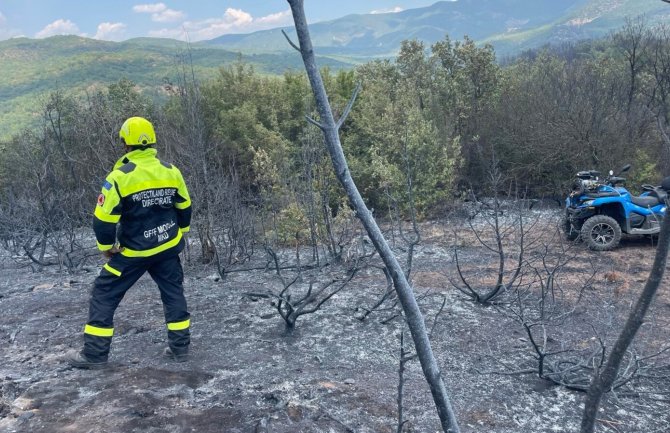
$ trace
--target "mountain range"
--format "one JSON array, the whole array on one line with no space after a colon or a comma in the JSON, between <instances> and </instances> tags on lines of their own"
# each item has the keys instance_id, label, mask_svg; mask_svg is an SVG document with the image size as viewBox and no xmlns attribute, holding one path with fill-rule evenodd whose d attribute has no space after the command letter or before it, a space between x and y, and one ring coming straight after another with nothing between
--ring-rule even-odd
<instances>
[{"instance_id":1,"label":"mountain range","mask_svg":"<svg viewBox=\"0 0 670 433\"><path fill-rule=\"evenodd\" d=\"M310 24L310 31L320 64L335 69L350 68L357 64L375 58L396 56L402 40L419 39L429 45L448 36L453 39L461 39L465 34L479 43L492 43L499 56L513 55L526 49L559 42L601 37L622 26L626 19L644 15L649 23L670 22L670 4L657 0L457 0L438 2L430 6L393 13L349 15L335 20ZM255 66L262 73L279 74L288 69L302 70L300 56L293 51L278 29L239 35L227 35L187 46L184 42L169 39L139 38L121 42L108 42L74 36L57 36L45 39L16 38L0 42L0 140L16 133L39 118L40 97L57 88L76 94L126 78L131 79L149 94L160 97L162 84L176 74L176 56L189 50L197 73L203 79L214 77L220 66L230 64L240 59ZM286 27L286 32L295 39L294 30Z\"/></svg>"},{"instance_id":2,"label":"mountain range","mask_svg":"<svg viewBox=\"0 0 670 433\"><path fill-rule=\"evenodd\" d=\"M552 43L601 37L622 26L626 19L644 15L650 23L663 21L670 22L670 5L659 0L457 0L453 1L440 1L430 6L393 13L357 15L350 15L331 21L315 23L309 27L315 49L321 54L353 58L390 57L396 54L403 39L419 39L429 45L448 36L453 39L461 39L466 35L475 41L491 43L500 55L511 55L526 49ZM291 50L277 28L245 35L225 35L204 43L211 46L250 53L275 53ZM285 28L288 35L295 36L294 28Z\"/></svg>"}]
</instances>

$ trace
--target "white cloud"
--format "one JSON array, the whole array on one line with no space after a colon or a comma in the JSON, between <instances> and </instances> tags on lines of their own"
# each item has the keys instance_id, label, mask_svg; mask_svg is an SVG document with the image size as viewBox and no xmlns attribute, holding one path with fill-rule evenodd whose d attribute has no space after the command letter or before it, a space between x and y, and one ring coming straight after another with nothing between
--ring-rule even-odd
<instances>
[{"instance_id":1,"label":"white cloud","mask_svg":"<svg viewBox=\"0 0 670 433\"><path fill-rule=\"evenodd\" d=\"M123 34L127 26L125 24L118 22L119 23L103 22L98 25L96 33L94 37L95 39L106 40L120 40L123 38Z\"/></svg>"},{"instance_id":2,"label":"white cloud","mask_svg":"<svg viewBox=\"0 0 670 433\"><path fill-rule=\"evenodd\" d=\"M133 6L132 10L137 13L159 13L165 11L168 7L163 3L156 3L154 4L142 4Z\"/></svg>"},{"instance_id":3,"label":"white cloud","mask_svg":"<svg viewBox=\"0 0 670 433\"><path fill-rule=\"evenodd\" d=\"M277 25L284 25L290 23L292 19L292 14L290 8L288 10L258 18L256 22L261 24L274 26Z\"/></svg>"},{"instance_id":4,"label":"white cloud","mask_svg":"<svg viewBox=\"0 0 670 433\"><path fill-rule=\"evenodd\" d=\"M169 9L162 12L152 14L152 21L159 22L173 22L183 20L186 16L185 12Z\"/></svg>"},{"instance_id":5,"label":"white cloud","mask_svg":"<svg viewBox=\"0 0 670 433\"><path fill-rule=\"evenodd\" d=\"M213 18L197 21L186 21L178 28L165 28L149 32L149 36L175 38L184 40L189 39L195 41L208 39L212 39L225 34L236 33L244 33L267 29L290 24L292 16L290 10L280 12L256 18L249 13L241 9L228 8L222 17Z\"/></svg>"},{"instance_id":6,"label":"white cloud","mask_svg":"<svg viewBox=\"0 0 670 433\"><path fill-rule=\"evenodd\" d=\"M151 20L155 22L159 22L163 23L172 22L183 20L186 16L184 12L176 10L170 9L163 3L156 3L152 4L142 4L133 6L133 11L137 13L147 13L151 14Z\"/></svg>"},{"instance_id":7,"label":"white cloud","mask_svg":"<svg viewBox=\"0 0 670 433\"><path fill-rule=\"evenodd\" d=\"M375 10L371 11L370 14L376 14L395 13L401 12L405 9L399 6L394 6L396 7L391 8Z\"/></svg>"},{"instance_id":8,"label":"white cloud","mask_svg":"<svg viewBox=\"0 0 670 433\"><path fill-rule=\"evenodd\" d=\"M35 34L35 38L45 38L51 36L57 35L76 34L80 34L80 30L76 24L69 20L63 19L59 19L49 24L40 31Z\"/></svg>"}]
</instances>

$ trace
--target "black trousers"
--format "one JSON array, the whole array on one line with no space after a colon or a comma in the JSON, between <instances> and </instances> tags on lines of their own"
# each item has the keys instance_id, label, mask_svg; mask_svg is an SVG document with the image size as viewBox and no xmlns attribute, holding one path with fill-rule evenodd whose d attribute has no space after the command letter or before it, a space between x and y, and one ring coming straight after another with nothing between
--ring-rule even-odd
<instances>
[{"instance_id":1,"label":"black trousers","mask_svg":"<svg viewBox=\"0 0 670 433\"><path fill-rule=\"evenodd\" d=\"M84 331L84 348L82 352L91 361L107 361L113 334L113 317L116 309L127 291L144 273L148 272L159 288L163 305L168 334L168 345L175 354L187 354L190 341L190 315L188 311L183 289L183 272L178 252L166 251L155 256L144 258L123 256L119 254L114 255L101 271L94 284L89 307L89 319Z\"/></svg>"}]
</instances>

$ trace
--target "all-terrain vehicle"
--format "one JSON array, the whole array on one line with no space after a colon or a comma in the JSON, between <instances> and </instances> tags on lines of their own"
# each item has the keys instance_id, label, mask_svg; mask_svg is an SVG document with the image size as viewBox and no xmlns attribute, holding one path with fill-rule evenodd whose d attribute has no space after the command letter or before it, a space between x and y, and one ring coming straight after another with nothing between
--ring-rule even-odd
<instances>
[{"instance_id":1,"label":"all-terrain vehicle","mask_svg":"<svg viewBox=\"0 0 670 433\"><path fill-rule=\"evenodd\" d=\"M624 186L626 178L619 176L630 169L630 165L625 165L617 175L611 170L608 177L600 180L600 172L592 170L579 172L571 192L566 200L566 210L563 228L569 240L581 238L591 250L604 251L614 249L619 243L623 233L631 235L654 235L660 233L660 227L666 211L666 201L670 187L670 177L665 178L661 186L642 185L643 193L639 196L632 196Z\"/></svg>"}]
</instances>

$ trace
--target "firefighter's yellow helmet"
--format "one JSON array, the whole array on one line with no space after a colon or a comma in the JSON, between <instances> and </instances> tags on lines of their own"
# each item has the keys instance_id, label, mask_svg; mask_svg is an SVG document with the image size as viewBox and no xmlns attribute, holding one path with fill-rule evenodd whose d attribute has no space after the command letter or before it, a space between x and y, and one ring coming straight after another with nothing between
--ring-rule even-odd
<instances>
[{"instance_id":1,"label":"firefighter's yellow helmet","mask_svg":"<svg viewBox=\"0 0 670 433\"><path fill-rule=\"evenodd\" d=\"M156 143L156 136L152 123L141 117L131 117L124 122L119 132L119 137L129 146L142 146Z\"/></svg>"}]
</instances>

